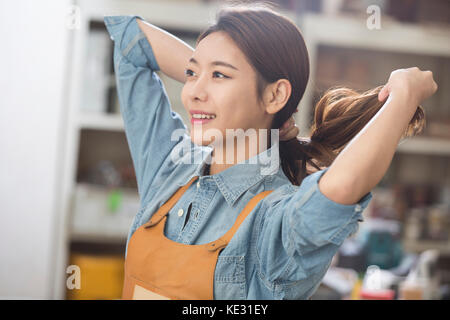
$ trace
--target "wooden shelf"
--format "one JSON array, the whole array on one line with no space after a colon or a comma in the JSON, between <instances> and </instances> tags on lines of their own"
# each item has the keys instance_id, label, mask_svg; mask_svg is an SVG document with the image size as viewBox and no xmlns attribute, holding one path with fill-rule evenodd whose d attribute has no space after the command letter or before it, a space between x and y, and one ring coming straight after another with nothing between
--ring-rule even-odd
<instances>
[{"instance_id":1,"label":"wooden shelf","mask_svg":"<svg viewBox=\"0 0 450 320\"><path fill-rule=\"evenodd\" d=\"M85 113L79 115L78 120L78 125L80 129L106 130L115 131L124 131L124 125L122 116L119 114L109 114Z\"/></svg>"},{"instance_id":2,"label":"wooden shelf","mask_svg":"<svg viewBox=\"0 0 450 320\"><path fill-rule=\"evenodd\" d=\"M140 15L153 24L165 28L185 30L199 32L207 28L214 19L217 11L221 7L222 3L218 2L205 3L200 1L196 2L184 1L171 1L155 0L149 1L129 0L125 1L119 0L99 0L95 1L95 5L92 5L92 1L80 0L81 7L84 9L83 14L89 16L92 20L103 21L104 15ZM298 19L292 12L284 9L277 10L295 21Z\"/></svg>"},{"instance_id":3,"label":"wooden shelf","mask_svg":"<svg viewBox=\"0 0 450 320\"><path fill-rule=\"evenodd\" d=\"M70 226L70 239L74 241L79 240L91 240L94 242L107 242L111 241L116 243L126 241L127 236L134 217L139 210L140 204L137 190L130 188L120 188L116 190L120 192L120 198L116 202L116 208L110 209L110 202L111 190L103 187L86 183L78 183L74 190Z\"/></svg>"},{"instance_id":4,"label":"wooden shelf","mask_svg":"<svg viewBox=\"0 0 450 320\"><path fill-rule=\"evenodd\" d=\"M450 156L450 140L441 138L421 137L412 137L414 138L409 138L400 143L397 149L397 151L402 153L421 154L437 155Z\"/></svg>"},{"instance_id":5,"label":"wooden shelf","mask_svg":"<svg viewBox=\"0 0 450 320\"><path fill-rule=\"evenodd\" d=\"M450 56L450 43L448 39L450 28L439 27L402 23L388 18L384 19L380 30L368 30L366 23L367 16L361 16L357 17L349 16L335 16L331 18L325 15L309 14L302 19L301 25L305 32L305 36L306 40L311 41L317 44L325 44L340 47L360 48L391 52L404 52L434 56L439 56L446 57ZM424 45L416 45L419 43Z\"/></svg>"},{"instance_id":6,"label":"wooden shelf","mask_svg":"<svg viewBox=\"0 0 450 320\"><path fill-rule=\"evenodd\" d=\"M450 241L444 241L422 240L412 241L408 240L404 240L402 243L405 250L406 251L416 253L420 253L427 250L431 249L435 249L444 254L450 254Z\"/></svg>"},{"instance_id":7,"label":"wooden shelf","mask_svg":"<svg viewBox=\"0 0 450 320\"><path fill-rule=\"evenodd\" d=\"M118 234L120 233L114 234L106 234L87 232L72 232L70 236L70 240L73 241L87 242L100 243L126 243L127 239L127 234Z\"/></svg>"}]
</instances>

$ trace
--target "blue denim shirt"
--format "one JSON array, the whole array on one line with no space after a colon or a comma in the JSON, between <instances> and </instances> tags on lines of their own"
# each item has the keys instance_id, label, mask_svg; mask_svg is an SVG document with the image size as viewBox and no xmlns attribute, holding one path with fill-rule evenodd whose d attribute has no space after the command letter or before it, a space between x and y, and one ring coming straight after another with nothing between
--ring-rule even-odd
<instances>
[{"instance_id":1,"label":"blue denim shirt","mask_svg":"<svg viewBox=\"0 0 450 320\"><path fill-rule=\"evenodd\" d=\"M192 184L170 211L166 222L165 235L171 240L186 244L202 244L218 239L233 225L237 216L252 197L265 190L274 191L261 201L241 225L228 245L220 254L216 265L214 281L214 299L307 299L312 295L320 283L340 245L350 235L356 232L359 221L363 221L362 214L372 197L371 191L354 205L342 205L327 198L318 188L318 181L328 168L316 172L306 177L299 186L292 185L279 166L267 165L251 158L214 175L203 175L203 170L211 155L211 147L194 145L180 116L172 110L165 87L156 72L160 70L150 44L136 22L136 16L110 16L104 18L107 29L114 41L114 63L121 112L124 120L125 131L136 174L141 205L129 232L127 244L136 229L147 221L157 210L181 186L185 184L195 175L200 176L198 183ZM275 144L262 153L269 157L276 151L279 145ZM171 156L184 148L188 148L191 155ZM173 138L172 133L178 130L184 133ZM199 161L185 161L187 157L193 157ZM187 210L191 204L190 215L187 222Z\"/></svg>"}]
</instances>

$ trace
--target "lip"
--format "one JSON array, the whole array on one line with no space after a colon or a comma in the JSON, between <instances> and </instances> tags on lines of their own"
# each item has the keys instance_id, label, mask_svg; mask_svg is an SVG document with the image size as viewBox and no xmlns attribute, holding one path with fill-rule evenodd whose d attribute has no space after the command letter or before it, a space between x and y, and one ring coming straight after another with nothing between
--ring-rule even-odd
<instances>
[{"instance_id":1,"label":"lip","mask_svg":"<svg viewBox=\"0 0 450 320\"><path fill-rule=\"evenodd\" d=\"M213 120L215 119L200 119L192 118L191 116L191 124L205 124Z\"/></svg>"},{"instance_id":2,"label":"lip","mask_svg":"<svg viewBox=\"0 0 450 320\"><path fill-rule=\"evenodd\" d=\"M191 115L196 114L201 114L214 115L214 113L210 113L205 111L199 110L191 110L189 111Z\"/></svg>"},{"instance_id":3,"label":"lip","mask_svg":"<svg viewBox=\"0 0 450 320\"><path fill-rule=\"evenodd\" d=\"M190 122L192 123L190 124L205 124L215 119L197 119L192 117L194 113L195 114L201 114L212 115L216 115L213 113L211 113L200 110L190 110L189 112L191 116Z\"/></svg>"}]
</instances>

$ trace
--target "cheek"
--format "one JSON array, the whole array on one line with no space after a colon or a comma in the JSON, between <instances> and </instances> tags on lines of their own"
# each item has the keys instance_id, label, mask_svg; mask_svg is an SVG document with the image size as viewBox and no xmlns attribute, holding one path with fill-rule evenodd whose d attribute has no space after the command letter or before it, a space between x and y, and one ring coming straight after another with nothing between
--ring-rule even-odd
<instances>
[{"instance_id":1,"label":"cheek","mask_svg":"<svg viewBox=\"0 0 450 320\"><path fill-rule=\"evenodd\" d=\"M183 86L181 92L180 97L181 95L181 101L183 106L186 111L188 111L187 105L186 101L187 103L187 96L185 92L185 86Z\"/></svg>"},{"instance_id":2,"label":"cheek","mask_svg":"<svg viewBox=\"0 0 450 320\"><path fill-rule=\"evenodd\" d=\"M228 102L227 113L228 117L225 121L229 120L232 125L236 128L249 129L247 128L253 127L259 116L260 111L257 105L256 106L255 98L247 92L242 92L235 93L235 98Z\"/></svg>"}]
</instances>

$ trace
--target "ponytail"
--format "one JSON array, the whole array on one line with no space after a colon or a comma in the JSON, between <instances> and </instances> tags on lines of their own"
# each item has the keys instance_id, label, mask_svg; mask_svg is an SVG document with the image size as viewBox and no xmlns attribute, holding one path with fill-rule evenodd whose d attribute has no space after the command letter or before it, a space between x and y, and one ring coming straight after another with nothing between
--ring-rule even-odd
<instances>
[{"instance_id":1,"label":"ponytail","mask_svg":"<svg viewBox=\"0 0 450 320\"><path fill-rule=\"evenodd\" d=\"M384 105L385 101L378 101L378 94L383 86L380 86L361 94L348 88L332 88L326 92L316 105L313 122L309 138L296 138L286 141L280 141L280 156L282 169L293 185L300 185L303 179L313 172L307 169L307 164L318 171L323 167L328 167L343 149L364 127ZM423 109L420 105L416 111L402 137L409 137L419 134L425 126L425 114Z\"/></svg>"}]
</instances>

